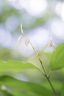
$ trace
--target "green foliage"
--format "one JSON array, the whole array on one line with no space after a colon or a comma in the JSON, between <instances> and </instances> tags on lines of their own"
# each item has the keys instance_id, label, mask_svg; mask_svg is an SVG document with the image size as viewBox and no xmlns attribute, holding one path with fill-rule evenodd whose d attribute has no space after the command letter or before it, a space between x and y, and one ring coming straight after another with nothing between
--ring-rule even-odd
<instances>
[{"instance_id":1,"label":"green foliage","mask_svg":"<svg viewBox=\"0 0 64 96\"><path fill-rule=\"evenodd\" d=\"M64 96L64 83L63 86L61 90L61 96Z\"/></svg>"},{"instance_id":2,"label":"green foliage","mask_svg":"<svg viewBox=\"0 0 64 96\"><path fill-rule=\"evenodd\" d=\"M10 88L13 90L10 90L13 95L16 96L20 96L18 95L22 96L43 96L41 95L47 96L51 96L52 94L50 90L45 88L46 87L40 86L42 85L32 83L30 82L26 82L18 80L17 80L14 78L10 76L4 75L6 76L0 76L0 86L4 85L5 86ZM7 96L9 96L8 94ZM10 96L12 96L11 94ZM33 94L34 95L32 95L32 94Z\"/></svg>"},{"instance_id":3,"label":"green foliage","mask_svg":"<svg viewBox=\"0 0 64 96\"><path fill-rule=\"evenodd\" d=\"M62 44L58 46L52 53L52 54L44 52L39 53L39 56L37 56L31 59L32 58L28 58L31 60L21 61L23 60L13 60L15 59L11 58L11 55L9 51L8 49L7 51L7 49L3 51L1 49L0 60L0 96L54 96L54 94L50 86L48 81L46 80L44 79L46 78L42 78L42 74L44 76L42 73L43 71L39 62L38 59L39 57L42 61L42 63L46 70L48 76L49 74L47 70L51 71L50 70L54 69L54 70L58 69L62 69L64 66L64 44ZM52 75L50 80L51 80L51 82L57 94L57 96L64 96L64 91L63 93L64 87L63 81L60 81L64 79L63 78L62 76L64 76L63 74L61 77L61 79L58 79L58 77L56 71L54 74L53 72L53 76L51 73L50 75ZM22 73L21 74L24 72L25 76L26 75L28 79L28 81L20 80L19 81L17 77L15 77L15 73L16 74ZM40 81L36 80L38 79L33 79L36 77L37 74L38 78ZM30 79L32 75L35 76L32 80ZM28 77L27 73L28 71L30 75ZM38 73L39 72L40 72L39 74L41 74L39 77ZM38 71L33 71L35 70L36 70ZM52 78L53 77L54 75L54 78ZM48 67L48 69L46 68ZM41 67L41 71L40 69ZM57 78L55 78L56 76ZM64 74L64 71L63 72ZM32 73L33 72L33 75ZM37 73L34 73L35 72Z\"/></svg>"},{"instance_id":4,"label":"green foliage","mask_svg":"<svg viewBox=\"0 0 64 96\"><path fill-rule=\"evenodd\" d=\"M18 16L19 18L19 13L16 9L8 7L9 8L5 8L4 12L1 14L0 15L0 23L4 23L9 16ZM6 5L6 7L7 7L7 6Z\"/></svg>"},{"instance_id":5,"label":"green foliage","mask_svg":"<svg viewBox=\"0 0 64 96\"><path fill-rule=\"evenodd\" d=\"M57 48L56 48L52 54L51 59L51 68L54 69L59 69L64 68L64 44L59 45Z\"/></svg>"},{"instance_id":6,"label":"green foliage","mask_svg":"<svg viewBox=\"0 0 64 96\"><path fill-rule=\"evenodd\" d=\"M31 69L37 68L31 64L27 63L23 61L13 60L3 61L5 60L0 60L0 72L3 73L8 72L15 73L19 72L17 73L24 71L22 70Z\"/></svg>"},{"instance_id":7,"label":"green foliage","mask_svg":"<svg viewBox=\"0 0 64 96\"><path fill-rule=\"evenodd\" d=\"M37 27L47 22L47 20L49 20L52 16L51 15L47 13L47 15L43 17L35 19L34 23L31 24L31 23L28 25L30 29L36 28Z\"/></svg>"},{"instance_id":8,"label":"green foliage","mask_svg":"<svg viewBox=\"0 0 64 96\"><path fill-rule=\"evenodd\" d=\"M13 96L11 93L5 90L0 90L0 96Z\"/></svg>"},{"instance_id":9,"label":"green foliage","mask_svg":"<svg viewBox=\"0 0 64 96\"><path fill-rule=\"evenodd\" d=\"M10 49L6 48L0 48L0 60L5 60L12 59L12 55L10 51L12 51Z\"/></svg>"},{"instance_id":10,"label":"green foliage","mask_svg":"<svg viewBox=\"0 0 64 96\"><path fill-rule=\"evenodd\" d=\"M64 96L64 44L60 44L52 53L40 52L39 51L39 56L35 56L26 60L22 61L21 59L17 59L20 57L14 58L12 55L12 50L10 50L6 48L0 48L0 96ZM0 14L0 24L4 25L3 27L8 31L5 25L6 21L10 16L14 16L18 17L19 21L19 23L23 23L24 24L23 27L26 31L27 33L27 29L31 29L30 30L38 27L42 25L54 16L48 12L47 13L47 14L42 17L37 18L29 16L29 13L28 16L26 12L22 10L22 12L14 8L9 5L7 0L3 0L2 12ZM54 89L57 94L57 95L54 94L48 80L45 77L45 75L47 74ZM15 28L14 33L12 32L11 34L17 35L18 32L20 32L20 25L18 25L16 29ZM24 75L28 78L28 81L21 80L21 77L19 75L19 74ZM44 72L42 66L43 64L45 71L45 72L46 74L43 74ZM41 65L39 59L40 58L42 62L42 64ZM17 76L19 76L20 77L20 80L19 80ZM16 36L15 37L12 36L14 39ZM58 70L62 69L61 70L61 71ZM16 55L18 55L17 53Z\"/></svg>"}]
</instances>

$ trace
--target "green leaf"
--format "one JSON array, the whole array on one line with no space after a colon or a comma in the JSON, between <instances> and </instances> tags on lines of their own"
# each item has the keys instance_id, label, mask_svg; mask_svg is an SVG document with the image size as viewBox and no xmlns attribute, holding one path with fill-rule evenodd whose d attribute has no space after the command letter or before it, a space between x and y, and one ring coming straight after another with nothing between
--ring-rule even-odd
<instances>
[{"instance_id":1,"label":"green leaf","mask_svg":"<svg viewBox=\"0 0 64 96\"><path fill-rule=\"evenodd\" d=\"M61 90L61 96L64 96L64 83Z\"/></svg>"},{"instance_id":2,"label":"green leaf","mask_svg":"<svg viewBox=\"0 0 64 96\"><path fill-rule=\"evenodd\" d=\"M60 69L64 67L64 44L62 44L58 46L53 53L51 57L51 68L54 69Z\"/></svg>"},{"instance_id":3,"label":"green leaf","mask_svg":"<svg viewBox=\"0 0 64 96\"><path fill-rule=\"evenodd\" d=\"M7 91L5 90L0 90L0 96L15 96L13 95Z\"/></svg>"},{"instance_id":4,"label":"green leaf","mask_svg":"<svg viewBox=\"0 0 64 96\"><path fill-rule=\"evenodd\" d=\"M5 75L1 76L0 77L0 86L4 85L5 86L12 88L11 92L12 90L12 94L14 94L14 96L53 96L52 92L44 87L38 84L33 83L29 82L26 82L18 80L10 76ZM18 94L20 95L17 95Z\"/></svg>"},{"instance_id":5,"label":"green leaf","mask_svg":"<svg viewBox=\"0 0 64 96\"><path fill-rule=\"evenodd\" d=\"M24 62L24 61L13 60L3 61L5 60L0 60L0 73L8 73L6 72L10 73L9 72L13 73L22 72L23 70L30 69L35 69L37 68L33 65L29 63Z\"/></svg>"},{"instance_id":6,"label":"green leaf","mask_svg":"<svg viewBox=\"0 0 64 96\"><path fill-rule=\"evenodd\" d=\"M9 6L5 6L8 8L5 8L4 13L3 11L1 15L0 13L0 21L1 23L5 22L6 19L10 16L14 16L14 15L19 17L19 13L16 9L8 7Z\"/></svg>"}]
</instances>

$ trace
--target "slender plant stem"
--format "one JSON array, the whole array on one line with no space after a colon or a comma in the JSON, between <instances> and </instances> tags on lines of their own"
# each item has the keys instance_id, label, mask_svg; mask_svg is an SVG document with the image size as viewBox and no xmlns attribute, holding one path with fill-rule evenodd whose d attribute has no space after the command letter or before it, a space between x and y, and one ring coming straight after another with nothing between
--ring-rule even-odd
<instances>
[{"instance_id":1,"label":"slender plant stem","mask_svg":"<svg viewBox=\"0 0 64 96\"><path fill-rule=\"evenodd\" d=\"M54 94L54 96L57 96L56 92L48 75L47 75L46 71L42 63L42 60L40 59L40 57L39 57L39 52L36 50L35 49L30 40L30 44L32 47L35 53L38 55L38 59L42 67L43 70L43 72L42 72L47 80ZM43 73L44 72L44 73Z\"/></svg>"},{"instance_id":2,"label":"slender plant stem","mask_svg":"<svg viewBox=\"0 0 64 96\"><path fill-rule=\"evenodd\" d=\"M49 83L52 90L55 96L57 96L56 91L55 90L49 77L47 74L45 69L40 58L39 59L40 63L44 72L44 76L45 76L48 82Z\"/></svg>"},{"instance_id":3,"label":"slender plant stem","mask_svg":"<svg viewBox=\"0 0 64 96\"><path fill-rule=\"evenodd\" d=\"M31 43L30 39L27 38L27 39L29 42L36 55L38 55L38 57L37 57L40 63L43 70L42 73L44 75L48 82L54 94L54 96L58 96L57 95L55 90L49 77L47 74L47 73L43 65L42 61L39 56L39 52L35 49L37 48L34 48L33 44ZM24 36L24 34L23 29L21 24L21 28L22 36Z\"/></svg>"}]
</instances>

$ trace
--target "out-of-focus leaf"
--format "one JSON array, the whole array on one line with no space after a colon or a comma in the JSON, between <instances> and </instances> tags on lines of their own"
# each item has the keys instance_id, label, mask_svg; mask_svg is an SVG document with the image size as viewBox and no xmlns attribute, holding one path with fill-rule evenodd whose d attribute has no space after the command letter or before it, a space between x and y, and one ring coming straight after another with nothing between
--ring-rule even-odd
<instances>
[{"instance_id":1,"label":"out-of-focus leaf","mask_svg":"<svg viewBox=\"0 0 64 96\"><path fill-rule=\"evenodd\" d=\"M31 23L31 22L27 25L24 26L31 29L32 29L40 26L47 22L52 16L52 13L51 15L48 11L47 14L46 13L43 17L37 18L33 18L34 20L35 21Z\"/></svg>"},{"instance_id":2,"label":"out-of-focus leaf","mask_svg":"<svg viewBox=\"0 0 64 96\"><path fill-rule=\"evenodd\" d=\"M36 84L34 83L21 81L9 76L5 75L4 76L0 76L0 85L2 85L2 84L11 88L12 88L12 92L14 95L15 96L53 96L52 92L44 87L38 84ZM17 94L21 93L20 94L22 95L15 95ZM35 94L36 95L31 95L31 94Z\"/></svg>"},{"instance_id":3,"label":"out-of-focus leaf","mask_svg":"<svg viewBox=\"0 0 64 96\"><path fill-rule=\"evenodd\" d=\"M13 16L14 15L19 16L19 12L13 8L9 8L11 7L8 8L5 10L4 11L1 15L0 13L0 22L4 22L9 16Z\"/></svg>"},{"instance_id":4,"label":"out-of-focus leaf","mask_svg":"<svg viewBox=\"0 0 64 96\"><path fill-rule=\"evenodd\" d=\"M64 83L63 86L61 90L61 96L64 96Z\"/></svg>"},{"instance_id":5,"label":"out-of-focus leaf","mask_svg":"<svg viewBox=\"0 0 64 96\"><path fill-rule=\"evenodd\" d=\"M0 90L0 96L14 96L14 95L5 90Z\"/></svg>"},{"instance_id":6,"label":"out-of-focus leaf","mask_svg":"<svg viewBox=\"0 0 64 96\"><path fill-rule=\"evenodd\" d=\"M60 69L64 67L64 44L62 44L58 46L53 53L51 59L51 68L54 69Z\"/></svg>"},{"instance_id":7,"label":"out-of-focus leaf","mask_svg":"<svg viewBox=\"0 0 64 96\"><path fill-rule=\"evenodd\" d=\"M12 57L11 50L7 48L0 48L0 60L5 60L12 59Z\"/></svg>"},{"instance_id":8,"label":"out-of-focus leaf","mask_svg":"<svg viewBox=\"0 0 64 96\"><path fill-rule=\"evenodd\" d=\"M3 61L5 60L0 60L0 73L8 73L6 72L10 73L8 72L14 73L21 72L26 69L34 69L37 68L33 65L29 63L27 63L23 61L13 60Z\"/></svg>"}]
</instances>

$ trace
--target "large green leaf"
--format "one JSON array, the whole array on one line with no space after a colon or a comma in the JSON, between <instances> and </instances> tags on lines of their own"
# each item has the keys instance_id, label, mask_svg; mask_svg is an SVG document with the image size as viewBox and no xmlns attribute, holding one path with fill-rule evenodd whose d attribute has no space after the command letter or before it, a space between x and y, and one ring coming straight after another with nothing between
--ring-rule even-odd
<instances>
[{"instance_id":1,"label":"large green leaf","mask_svg":"<svg viewBox=\"0 0 64 96\"><path fill-rule=\"evenodd\" d=\"M58 46L53 53L51 57L51 68L53 69L57 69L64 68L64 44L62 44Z\"/></svg>"},{"instance_id":2,"label":"large green leaf","mask_svg":"<svg viewBox=\"0 0 64 96\"><path fill-rule=\"evenodd\" d=\"M13 96L53 96L52 92L46 88L38 84L36 84L34 83L21 81L9 76L5 75L1 76L0 77L0 86L4 85L5 86L9 88L10 90L11 88L11 93L15 95Z\"/></svg>"},{"instance_id":3,"label":"large green leaf","mask_svg":"<svg viewBox=\"0 0 64 96\"><path fill-rule=\"evenodd\" d=\"M10 73L9 72L13 73L22 72L24 70L29 69L33 69L37 68L33 65L29 63L24 62L24 61L13 60L3 61L5 60L0 60L0 73L8 73L6 72Z\"/></svg>"}]
</instances>

